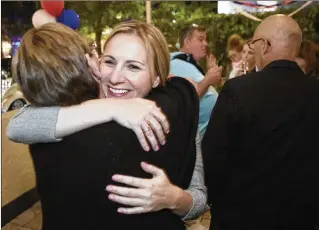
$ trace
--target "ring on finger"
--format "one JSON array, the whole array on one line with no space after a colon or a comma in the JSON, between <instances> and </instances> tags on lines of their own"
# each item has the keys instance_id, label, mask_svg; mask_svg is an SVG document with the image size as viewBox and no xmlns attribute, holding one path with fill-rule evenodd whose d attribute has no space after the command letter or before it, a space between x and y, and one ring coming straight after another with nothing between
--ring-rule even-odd
<instances>
[{"instance_id":1,"label":"ring on finger","mask_svg":"<svg viewBox=\"0 0 319 230\"><path fill-rule=\"evenodd\" d=\"M148 133L151 129L149 125L147 125L147 127L142 129L143 133Z\"/></svg>"}]
</instances>

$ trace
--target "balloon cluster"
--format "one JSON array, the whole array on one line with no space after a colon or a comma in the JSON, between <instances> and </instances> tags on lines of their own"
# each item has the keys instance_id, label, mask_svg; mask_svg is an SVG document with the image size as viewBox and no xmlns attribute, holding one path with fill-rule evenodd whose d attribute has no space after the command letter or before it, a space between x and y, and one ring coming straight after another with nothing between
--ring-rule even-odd
<instances>
[{"instance_id":1,"label":"balloon cluster","mask_svg":"<svg viewBox=\"0 0 319 230\"><path fill-rule=\"evenodd\" d=\"M54 22L58 22L70 27L75 30L78 29L78 28L80 24L80 20L79 16L74 10L70 9L64 9L64 1L48 1L42 0L41 3L41 7L44 9L41 9L35 12L32 17L32 22L34 27L37 28L47 23Z\"/></svg>"}]
</instances>

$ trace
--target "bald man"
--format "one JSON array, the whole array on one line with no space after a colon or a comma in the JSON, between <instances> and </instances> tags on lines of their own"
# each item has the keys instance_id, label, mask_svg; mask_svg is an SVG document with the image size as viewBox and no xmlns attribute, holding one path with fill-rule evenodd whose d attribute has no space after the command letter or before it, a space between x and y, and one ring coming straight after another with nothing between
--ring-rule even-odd
<instances>
[{"instance_id":1,"label":"bald man","mask_svg":"<svg viewBox=\"0 0 319 230\"><path fill-rule=\"evenodd\" d=\"M308 78L294 61L299 51L302 38L302 33L297 23L290 17L283 15L275 15L265 19L256 29L253 39L249 45L254 51L257 66L260 71L227 81L224 86L218 98L205 134L202 144L206 182L208 189L208 200L211 207L211 229L226 230L289 230L293 229L304 230L315 230L318 222L319 166L319 83L316 79Z\"/></svg>"}]
</instances>

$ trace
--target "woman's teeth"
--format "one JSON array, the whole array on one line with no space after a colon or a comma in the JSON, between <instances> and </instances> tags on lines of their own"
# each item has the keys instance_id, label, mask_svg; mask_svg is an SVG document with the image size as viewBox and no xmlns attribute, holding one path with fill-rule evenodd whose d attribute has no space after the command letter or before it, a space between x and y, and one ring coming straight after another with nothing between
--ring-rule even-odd
<instances>
[{"instance_id":1,"label":"woman's teeth","mask_svg":"<svg viewBox=\"0 0 319 230\"><path fill-rule=\"evenodd\" d=\"M123 94L128 93L128 90L120 89L116 89L109 87L110 91L117 94Z\"/></svg>"}]
</instances>

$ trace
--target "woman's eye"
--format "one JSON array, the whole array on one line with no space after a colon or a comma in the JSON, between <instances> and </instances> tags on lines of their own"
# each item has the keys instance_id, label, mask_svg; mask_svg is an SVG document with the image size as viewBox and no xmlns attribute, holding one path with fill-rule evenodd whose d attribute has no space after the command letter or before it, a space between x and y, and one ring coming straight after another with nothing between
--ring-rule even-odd
<instances>
[{"instance_id":1,"label":"woman's eye","mask_svg":"<svg viewBox=\"0 0 319 230\"><path fill-rule=\"evenodd\" d=\"M109 65L114 65L115 64L114 61L110 60L104 60L104 64L105 63Z\"/></svg>"},{"instance_id":2,"label":"woman's eye","mask_svg":"<svg viewBox=\"0 0 319 230\"><path fill-rule=\"evenodd\" d=\"M127 67L128 69L134 71L138 71L142 69L139 67L139 66L131 64L130 63Z\"/></svg>"}]
</instances>

